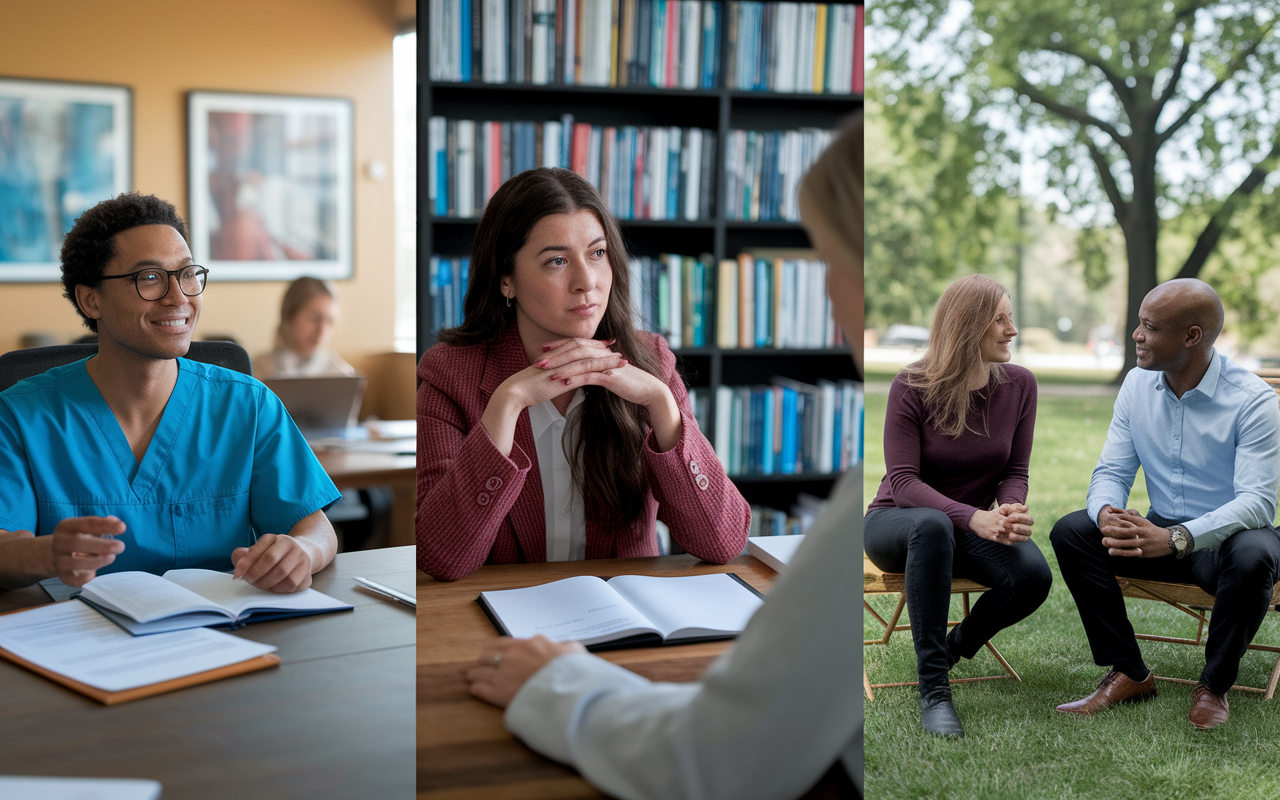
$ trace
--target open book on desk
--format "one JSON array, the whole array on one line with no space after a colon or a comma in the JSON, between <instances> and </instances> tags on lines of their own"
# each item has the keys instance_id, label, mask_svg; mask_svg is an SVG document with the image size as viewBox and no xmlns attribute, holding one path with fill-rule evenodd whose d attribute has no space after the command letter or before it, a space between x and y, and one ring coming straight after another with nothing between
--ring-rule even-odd
<instances>
[{"instance_id":1,"label":"open book on desk","mask_svg":"<svg viewBox=\"0 0 1280 800\"><path fill-rule=\"evenodd\" d=\"M764 602L761 594L732 572L680 577L617 576L607 580L592 576L578 576L528 588L482 592L478 601L502 634L520 638L541 634L555 641L578 640L592 650L731 639L744 629L752 614Z\"/></svg>"},{"instance_id":2,"label":"open book on desk","mask_svg":"<svg viewBox=\"0 0 1280 800\"><path fill-rule=\"evenodd\" d=\"M230 574L202 569L177 569L158 576L143 572L120 572L99 576L83 586L78 597L120 626L136 636L202 627L241 627L247 623L352 609L351 605L309 588L296 593L280 594L259 589L242 580L234 580Z\"/></svg>"}]
</instances>

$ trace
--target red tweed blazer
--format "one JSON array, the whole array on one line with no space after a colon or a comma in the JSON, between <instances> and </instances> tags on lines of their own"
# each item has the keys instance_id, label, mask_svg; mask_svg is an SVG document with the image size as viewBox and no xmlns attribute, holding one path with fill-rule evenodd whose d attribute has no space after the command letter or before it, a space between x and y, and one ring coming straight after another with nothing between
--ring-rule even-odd
<instances>
[{"instance_id":1,"label":"red tweed blazer","mask_svg":"<svg viewBox=\"0 0 1280 800\"><path fill-rule=\"evenodd\" d=\"M546 536L542 486L528 411L519 415L510 457L502 456L479 421L492 394L504 380L529 365L514 323L493 344L460 346L437 344L425 353L419 365L416 536L418 568L440 580L456 580L487 564L546 561ZM722 564L742 553L751 521L748 504L727 477L709 442L697 427L683 381L675 370L675 359L662 337L644 334L659 352L665 379L681 411L683 433L676 447L658 454L651 434L644 453L650 483L641 518L627 529L605 530L591 518L586 519L586 558L658 556L655 519L660 517L670 528L674 540L693 556Z\"/></svg>"}]
</instances>

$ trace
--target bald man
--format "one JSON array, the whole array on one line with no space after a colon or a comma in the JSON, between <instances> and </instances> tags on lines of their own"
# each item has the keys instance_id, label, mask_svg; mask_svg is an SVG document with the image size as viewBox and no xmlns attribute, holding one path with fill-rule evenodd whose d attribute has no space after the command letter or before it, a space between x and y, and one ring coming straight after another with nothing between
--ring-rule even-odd
<instances>
[{"instance_id":1,"label":"bald man","mask_svg":"<svg viewBox=\"0 0 1280 800\"><path fill-rule=\"evenodd\" d=\"M1144 663L1115 576L1195 584L1216 597L1208 632L1205 667L1192 693L1191 722L1198 729L1212 728L1228 720L1227 692L1235 682L1241 658L1264 618L1280 568L1280 536L1273 524L1280 480L1280 414L1276 394L1264 381L1215 351L1213 344L1223 325L1222 303L1212 288L1199 280L1179 279L1160 285L1144 298L1132 337L1137 344L1138 368L1127 376L1116 400L1111 426L1088 491L1087 508L1057 521L1050 536L1064 579L1077 604L1096 665L1110 667L1093 695L1058 707L1059 711L1088 715L1117 704L1145 701L1157 695L1153 675ZM1146 516L1125 508L1138 466L1142 466L1152 507Z\"/></svg>"}]
</instances>

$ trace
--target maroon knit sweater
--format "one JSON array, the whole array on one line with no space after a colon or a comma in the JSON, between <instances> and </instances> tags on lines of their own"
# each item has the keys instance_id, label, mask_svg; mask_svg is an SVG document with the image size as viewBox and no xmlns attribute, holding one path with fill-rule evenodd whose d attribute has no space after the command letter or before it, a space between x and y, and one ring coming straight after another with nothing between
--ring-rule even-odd
<instances>
[{"instance_id":1,"label":"maroon knit sweater","mask_svg":"<svg viewBox=\"0 0 1280 800\"><path fill-rule=\"evenodd\" d=\"M1028 492L1028 466L1033 440L1038 386L1032 373L1023 367L1004 364L1005 383L997 383L993 378L985 388L972 392L968 429L956 440L937 431L923 405L923 391L908 387L899 374L890 387L884 434L884 448L887 472L868 510L883 508L933 508L945 512L957 528L966 529L975 510L991 508L992 503L1025 503Z\"/></svg>"}]
</instances>

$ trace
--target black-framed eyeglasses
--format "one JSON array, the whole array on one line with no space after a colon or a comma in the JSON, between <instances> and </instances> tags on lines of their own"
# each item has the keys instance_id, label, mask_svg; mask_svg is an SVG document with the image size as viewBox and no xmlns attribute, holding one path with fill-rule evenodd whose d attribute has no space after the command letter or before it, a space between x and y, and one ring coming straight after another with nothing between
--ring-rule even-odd
<instances>
[{"instance_id":1,"label":"black-framed eyeglasses","mask_svg":"<svg viewBox=\"0 0 1280 800\"><path fill-rule=\"evenodd\" d=\"M187 296L196 296L202 293L206 284L208 269L195 264L176 270L167 270L156 268L148 268L121 275L103 276L102 280L133 278L139 296L145 300L158 300L164 297L169 291L171 277L177 277L180 290Z\"/></svg>"}]
</instances>

